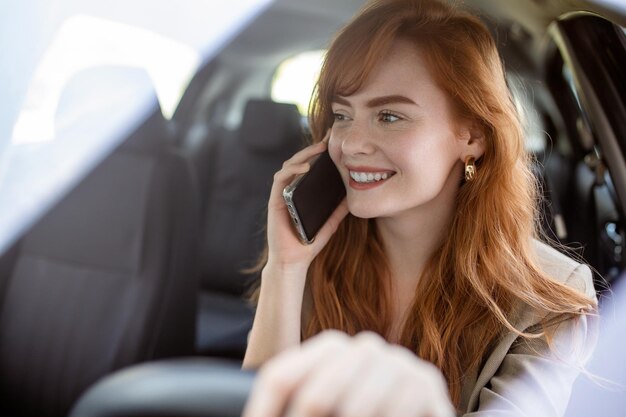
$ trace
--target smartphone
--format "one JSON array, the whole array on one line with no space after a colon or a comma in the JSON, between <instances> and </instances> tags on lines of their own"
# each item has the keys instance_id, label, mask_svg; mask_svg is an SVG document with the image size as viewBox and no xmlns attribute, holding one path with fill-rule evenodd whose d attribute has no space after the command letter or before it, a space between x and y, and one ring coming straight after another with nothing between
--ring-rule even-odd
<instances>
[{"instance_id":1,"label":"smartphone","mask_svg":"<svg viewBox=\"0 0 626 417\"><path fill-rule=\"evenodd\" d=\"M340 174L327 150L314 160L309 171L298 177L283 190L283 197L285 201L293 222L301 241L306 244L312 243L316 235L346 195L346 190Z\"/></svg>"}]
</instances>

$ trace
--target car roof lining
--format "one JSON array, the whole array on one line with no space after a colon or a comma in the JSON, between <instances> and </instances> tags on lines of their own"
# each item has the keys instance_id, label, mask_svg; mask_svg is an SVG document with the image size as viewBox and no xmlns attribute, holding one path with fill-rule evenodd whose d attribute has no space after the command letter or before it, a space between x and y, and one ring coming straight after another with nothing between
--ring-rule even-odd
<instances>
[{"instance_id":1,"label":"car roof lining","mask_svg":"<svg viewBox=\"0 0 626 417\"><path fill-rule=\"evenodd\" d=\"M272 74L279 64L289 57L305 51L325 48L336 32L365 4L365 0L318 0L314 3L307 0L277 0L229 44L219 56L219 67L216 73L235 70L241 74L264 74L267 78L266 85L257 87L257 95L262 89L269 94ZM569 0L565 2L553 2L545 0L518 0L513 2L497 0L465 0L461 1L467 8L481 16L494 35L507 69L520 75L533 78L542 72L547 44L547 29L550 23L564 14L577 10L586 10L610 16L612 12L606 7L587 0ZM244 92L234 93L232 104L241 111L244 100L238 99ZM625 24L626 15L614 12ZM230 114L239 112L231 107Z\"/></svg>"}]
</instances>

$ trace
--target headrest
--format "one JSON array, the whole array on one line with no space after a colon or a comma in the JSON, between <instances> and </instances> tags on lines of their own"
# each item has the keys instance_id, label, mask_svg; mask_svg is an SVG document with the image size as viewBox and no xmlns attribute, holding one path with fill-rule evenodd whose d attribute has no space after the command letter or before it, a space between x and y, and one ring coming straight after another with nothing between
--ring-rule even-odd
<instances>
[{"instance_id":1,"label":"headrest","mask_svg":"<svg viewBox=\"0 0 626 417\"><path fill-rule=\"evenodd\" d=\"M250 151L264 153L273 152L292 147L296 148L301 145L302 137L301 117L295 104L279 103L264 99L250 99L246 105L240 129L240 140Z\"/></svg>"},{"instance_id":2,"label":"headrest","mask_svg":"<svg viewBox=\"0 0 626 417\"><path fill-rule=\"evenodd\" d=\"M55 120L57 126L63 126L72 133L84 135L90 141L111 140L111 143L120 143L124 138L121 148L128 150L145 150L160 149L165 146L167 129L166 123L161 114L153 84L146 70L115 65L103 65L82 70L72 76L63 88L56 111Z\"/></svg>"}]
</instances>

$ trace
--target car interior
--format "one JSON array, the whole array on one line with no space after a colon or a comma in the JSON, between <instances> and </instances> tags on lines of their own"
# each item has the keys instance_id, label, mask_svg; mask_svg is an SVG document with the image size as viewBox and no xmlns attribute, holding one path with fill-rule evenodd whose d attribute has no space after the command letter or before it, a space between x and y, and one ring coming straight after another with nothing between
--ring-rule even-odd
<instances>
[{"instance_id":1,"label":"car interior","mask_svg":"<svg viewBox=\"0 0 626 417\"><path fill-rule=\"evenodd\" d=\"M335 32L365 3L361 0L277 0L196 72L171 119L163 118L156 95L151 115L0 257L0 415L43 417L77 415L239 415L252 376L232 371L225 363L237 365L242 360L255 311L247 296L258 276L257 262L264 248L266 207L274 172L309 139L306 117L296 105L272 99L272 86L280 63L303 52L325 49ZM511 89L526 123L529 149L535 157L535 169L543 190L541 229L556 243L563 244L593 267L595 284L601 301L626 268L624 208L626 201L626 11L602 1L467 0L463 3L485 19L500 47ZM85 86L79 74L66 85L63 94L98 94L98 85ZM147 397L126 395L136 384L154 387ZM129 68L108 67L89 70L104 77ZM205 387L216 395L195 401ZM117 370L116 379L95 384Z\"/></svg>"}]
</instances>

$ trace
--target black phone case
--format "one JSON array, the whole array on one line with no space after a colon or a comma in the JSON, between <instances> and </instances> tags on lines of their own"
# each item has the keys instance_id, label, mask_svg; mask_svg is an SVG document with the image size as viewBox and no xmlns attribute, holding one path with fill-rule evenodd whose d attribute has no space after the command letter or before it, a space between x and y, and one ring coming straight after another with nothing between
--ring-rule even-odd
<instances>
[{"instance_id":1,"label":"black phone case","mask_svg":"<svg viewBox=\"0 0 626 417\"><path fill-rule=\"evenodd\" d=\"M319 156L313 163L309 171L284 189L283 194L295 225L299 232L301 239L306 243L311 243L318 232L346 195L346 190L340 174L327 151Z\"/></svg>"}]
</instances>

